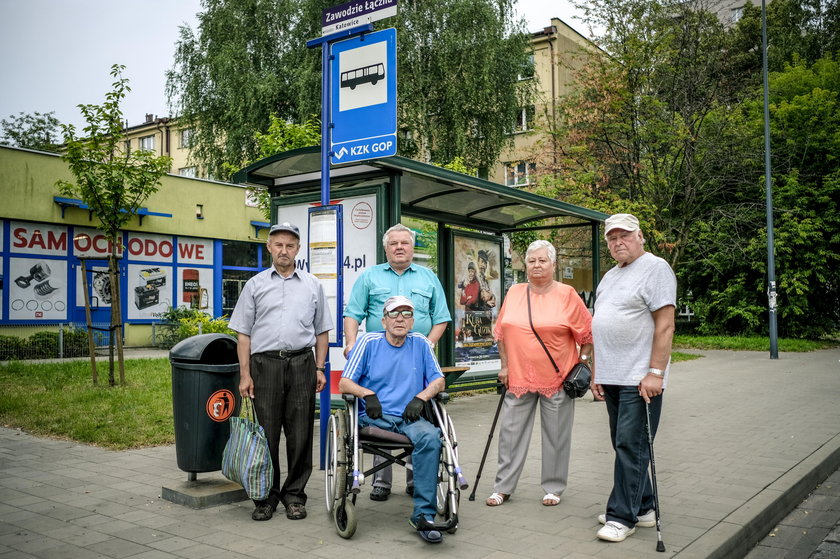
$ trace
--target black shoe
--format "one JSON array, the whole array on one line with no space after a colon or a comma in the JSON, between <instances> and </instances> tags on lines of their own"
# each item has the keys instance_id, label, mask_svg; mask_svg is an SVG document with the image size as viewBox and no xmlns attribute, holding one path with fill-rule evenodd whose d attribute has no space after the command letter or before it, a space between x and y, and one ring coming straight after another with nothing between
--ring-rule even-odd
<instances>
[{"instance_id":1,"label":"black shoe","mask_svg":"<svg viewBox=\"0 0 840 559\"><path fill-rule=\"evenodd\" d=\"M405 493L408 495L413 497L414 495L414 487L412 486L407 486L405 490Z\"/></svg>"},{"instance_id":2,"label":"black shoe","mask_svg":"<svg viewBox=\"0 0 840 559\"><path fill-rule=\"evenodd\" d=\"M300 503L292 503L286 506L286 515L288 519L293 520L297 520L306 518L307 514L304 504Z\"/></svg>"},{"instance_id":3,"label":"black shoe","mask_svg":"<svg viewBox=\"0 0 840 559\"><path fill-rule=\"evenodd\" d=\"M392 491L388 488L375 486L372 491L370 495L370 499L376 501L386 501Z\"/></svg>"},{"instance_id":4,"label":"black shoe","mask_svg":"<svg viewBox=\"0 0 840 559\"><path fill-rule=\"evenodd\" d=\"M256 507L252 514L252 519L256 521L266 521L271 519L275 510L274 506L267 503L256 505Z\"/></svg>"}]
</instances>

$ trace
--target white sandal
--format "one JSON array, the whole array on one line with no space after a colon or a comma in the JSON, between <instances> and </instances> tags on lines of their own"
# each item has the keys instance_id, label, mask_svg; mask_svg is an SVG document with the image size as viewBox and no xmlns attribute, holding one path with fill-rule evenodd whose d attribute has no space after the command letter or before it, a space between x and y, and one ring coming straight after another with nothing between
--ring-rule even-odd
<instances>
[{"instance_id":1,"label":"white sandal","mask_svg":"<svg viewBox=\"0 0 840 559\"><path fill-rule=\"evenodd\" d=\"M542 504L545 506L555 506L559 504L561 499L558 495L552 493L548 493L543 497Z\"/></svg>"},{"instance_id":2,"label":"white sandal","mask_svg":"<svg viewBox=\"0 0 840 559\"><path fill-rule=\"evenodd\" d=\"M505 502L510 499L510 495L494 492L488 497L486 501L486 505L493 507L502 505Z\"/></svg>"}]
</instances>

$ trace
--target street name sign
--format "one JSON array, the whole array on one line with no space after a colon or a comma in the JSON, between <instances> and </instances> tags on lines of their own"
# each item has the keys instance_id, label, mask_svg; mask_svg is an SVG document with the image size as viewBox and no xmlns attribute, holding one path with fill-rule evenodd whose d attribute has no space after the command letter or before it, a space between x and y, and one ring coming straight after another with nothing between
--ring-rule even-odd
<instances>
[{"instance_id":1,"label":"street name sign","mask_svg":"<svg viewBox=\"0 0 840 559\"><path fill-rule=\"evenodd\" d=\"M330 103L333 126L331 137L331 163L336 164L395 155L397 144L396 140L397 122L396 30L392 28L355 37L332 44L331 85Z\"/></svg>"},{"instance_id":2,"label":"street name sign","mask_svg":"<svg viewBox=\"0 0 840 559\"><path fill-rule=\"evenodd\" d=\"M397 0L355 0L323 10L322 15L322 36L345 30L396 15L397 11Z\"/></svg>"}]
</instances>

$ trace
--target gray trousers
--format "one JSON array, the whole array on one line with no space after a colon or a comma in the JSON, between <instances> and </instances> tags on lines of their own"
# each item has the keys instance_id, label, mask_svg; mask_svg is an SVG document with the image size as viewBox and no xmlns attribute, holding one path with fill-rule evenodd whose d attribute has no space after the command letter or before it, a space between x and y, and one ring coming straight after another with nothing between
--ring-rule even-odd
<instances>
[{"instance_id":1,"label":"gray trousers","mask_svg":"<svg viewBox=\"0 0 840 559\"><path fill-rule=\"evenodd\" d=\"M374 473L374 478L372 486L390 489L392 484L392 466L389 466ZM407 487L413 487L413 469L409 468L406 468L406 483ZM374 457L374 465L378 465L386 461L386 459L376 455ZM404 459L407 464L411 464L411 456L409 456Z\"/></svg>"},{"instance_id":2,"label":"gray trousers","mask_svg":"<svg viewBox=\"0 0 840 559\"><path fill-rule=\"evenodd\" d=\"M541 486L546 493L562 494L567 486L572 429L574 416L574 401L561 389L549 398L533 392L526 393L519 398L507 391L503 403L503 411L498 444L498 468L493 491L509 495L514 493L522 472L530 443L536 409L538 404L540 408L542 453Z\"/></svg>"}]
</instances>

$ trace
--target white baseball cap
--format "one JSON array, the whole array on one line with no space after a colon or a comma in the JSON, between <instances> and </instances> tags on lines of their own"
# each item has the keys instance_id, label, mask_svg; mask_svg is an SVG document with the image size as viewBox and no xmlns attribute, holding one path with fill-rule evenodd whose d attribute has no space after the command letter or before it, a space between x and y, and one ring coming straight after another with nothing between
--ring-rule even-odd
<instances>
[{"instance_id":1,"label":"white baseball cap","mask_svg":"<svg viewBox=\"0 0 840 559\"><path fill-rule=\"evenodd\" d=\"M410 307L413 311L414 306L411 300L404 296L394 296L385 301L384 308L384 312L389 312L401 307Z\"/></svg>"},{"instance_id":2,"label":"white baseball cap","mask_svg":"<svg viewBox=\"0 0 840 559\"><path fill-rule=\"evenodd\" d=\"M635 231L640 230L639 220L632 214L621 213L619 214L614 214L605 220L605 238L613 229L619 229L632 232Z\"/></svg>"}]
</instances>

